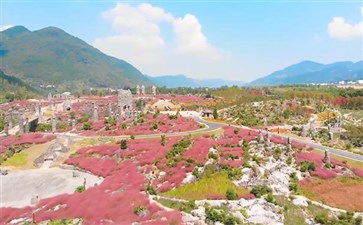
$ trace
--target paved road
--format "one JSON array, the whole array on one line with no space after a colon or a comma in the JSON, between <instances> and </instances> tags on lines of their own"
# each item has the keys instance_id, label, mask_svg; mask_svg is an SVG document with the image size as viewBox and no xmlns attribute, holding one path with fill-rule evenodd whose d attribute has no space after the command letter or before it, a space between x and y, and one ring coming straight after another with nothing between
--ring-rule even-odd
<instances>
[{"instance_id":1,"label":"paved road","mask_svg":"<svg viewBox=\"0 0 363 225\"><path fill-rule=\"evenodd\" d=\"M195 119L197 122L205 124L208 127L193 131L180 132L161 134L138 135L134 135L136 139L157 138L164 134L166 137L181 136L186 136L190 134L202 134L210 132L215 131L230 124L219 122L215 122L207 121L201 118L196 116L192 116L191 118ZM363 162L363 155L356 154L346 151L338 149L328 147L315 143L308 141L303 140L289 137L291 140L313 148L323 152L327 149L332 154L343 157L345 158ZM88 138L95 138L95 136L86 137L75 134L68 134L60 133L56 135L75 137L87 139ZM272 136L287 138L289 136L275 133L271 133ZM118 138L126 138L124 139L130 138L130 135L124 135L120 136L112 136ZM230 126L236 127L253 130L254 129L244 126L240 126L232 125Z\"/></svg>"},{"instance_id":2,"label":"paved road","mask_svg":"<svg viewBox=\"0 0 363 225\"><path fill-rule=\"evenodd\" d=\"M353 159L354 160L363 162L363 155L356 154L346 151L329 147L308 141L303 140L290 137L291 140L313 148L317 150L322 151L329 150L330 153L336 155L349 159ZM229 124L223 123L206 121L200 118L195 119L199 122L207 124L209 127L213 127L215 129L228 125ZM289 137L286 135L284 135L273 133L273 134L271 133L272 136L276 136L285 138ZM234 127L239 127L247 129L252 129L248 127L242 126L230 125Z\"/></svg>"}]
</instances>

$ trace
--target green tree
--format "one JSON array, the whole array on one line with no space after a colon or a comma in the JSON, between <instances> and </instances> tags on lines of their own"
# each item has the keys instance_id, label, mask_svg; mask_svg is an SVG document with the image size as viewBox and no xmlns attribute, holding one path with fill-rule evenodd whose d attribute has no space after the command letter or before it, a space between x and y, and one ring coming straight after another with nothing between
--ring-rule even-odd
<instances>
[{"instance_id":1,"label":"green tree","mask_svg":"<svg viewBox=\"0 0 363 225\"><path fill-rule=\"evenodd\" d=\"M213 115L214 119L218 119L218 112L216 108L214 108L213 113Z\"/></svg>"},{"instance_id":2,"label":"green tree","mask_svg":"<svg viewBox=\"0 0 363 225\"><path fill-rule=\"evenodd\" d=\"M126 139L122 139L120 143L120 148L123 149L123 150L128 148L127 141Z\"/></svg>"}]
</instances>

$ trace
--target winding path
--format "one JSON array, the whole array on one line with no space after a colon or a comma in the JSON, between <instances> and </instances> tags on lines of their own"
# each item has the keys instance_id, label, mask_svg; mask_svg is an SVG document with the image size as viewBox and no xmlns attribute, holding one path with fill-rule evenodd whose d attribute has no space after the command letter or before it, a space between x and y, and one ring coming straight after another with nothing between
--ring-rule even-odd
<instances>
[{"instance_id":1,"label":"winding path","mask_svg":"<svg viewBox=\"0 0 363 225\"><path fill-rule=\"evenodd\" d=\"M161 137L161 135L165 135L166 137L181 136L186 136L192 134L192 135L205 134L215 131L217 131L223 127L229 125L233 127L247 129L257 131L256 129L252 129L248 127L244 126L231 125L227 123L217 122L213 122L205 120L200 117L196 116L190 116L198 122L206 125L206 127L201 129L190 131L169 133L165 133L142 135L135 135L135 139L156 138ZM299 139L290 137L291 141L295 141L296 142L313 148L323 152L328 149L331 154L357 161L363 162L363 155L361 155L342 150L325 146L309 141ZM98 136L82 136L75 134L71 134L57 133L56 135L73 137L85 139L90 138L95 138ZM271 133L272 136L280 137L288 139L289 136L275 133ZM112 136L112 137L124 139L130 138L130 135L124 135L120 136ZM266 130L261 132L266 133Z\"/></svg>"}]
</instances>

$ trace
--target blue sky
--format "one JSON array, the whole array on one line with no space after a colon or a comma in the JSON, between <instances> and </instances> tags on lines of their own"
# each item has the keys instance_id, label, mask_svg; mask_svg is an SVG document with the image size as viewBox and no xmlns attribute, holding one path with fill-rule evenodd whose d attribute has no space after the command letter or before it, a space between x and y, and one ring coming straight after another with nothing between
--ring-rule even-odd
<instances>
[{"instance_id":1,"label":"blue sky","mask_svg":"<svg viewBox=\"0 0 363 225\"><path fill-rule=\"evenodd\" d=\"M80 38L104 52L132 63L142 72L150 75L183 74L195 78L223 78L233 80L249 81L304 60L311 60L323 63L329 63L337 61L357 61L363 59L363 3L359 1L200 1L153 1L149 2L79 1L74 0L62 1L52 1L2 0L1 26L22 25L31 30L36 30L49 26L56 26L75 36Z\"/></svg>"}]
</instances>

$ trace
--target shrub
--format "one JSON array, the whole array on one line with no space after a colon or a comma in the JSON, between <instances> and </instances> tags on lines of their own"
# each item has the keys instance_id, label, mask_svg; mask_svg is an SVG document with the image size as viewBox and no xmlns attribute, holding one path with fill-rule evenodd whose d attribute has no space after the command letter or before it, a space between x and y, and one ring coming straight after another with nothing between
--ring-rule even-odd
<instances>
[{"instance_id":1,"label":"shrub","mask_svg":"<svg viewBox=\"0 0 363 225\"><path fill-rule=\"evenodd\" d=\"M240 220L229 213L227 213L224 209L220 208L212 207L208 206L205 208L206 214L206 219L211 222L215 223L216 222L220 222L226 225L229 225L242 224L242 220L241 222Z\"/></svg>"},{"instance_id":2,"label":"shrub","mask_svg":"<svg viewBox=\"0 0 363 225\"><path fill-rule=\"evenodd\" d=\"M196 208L196 206L195 201L189 201L187 202L183 202L179 208L179 210L186 212L192 213L191 212L192 210Z\"/></svg>"},{"instance_id":3,"label":"shrub","mask_svg":"<svg viewBox=\"0 0 363 225\"><path fill-rule=\"evenodd\" d=\"M265 199L267 202L275 204L276 200L275 199L271 193L267 194L267 196L265 198Z\"/></svg>"},{"instance_id":4,"label":"shrub","mask_svg":"<svg viewBox=\"0 0 363 225\"><path fill-rule=\"evenodd\" d=\"M242 170L238 168L228 167L227 172L228 174L228 178L231 180L239 180L242 176L243 175Z\"/></svg>"},{"instance_id":5,"label":"shrub","mask_svg":"<svg viewBox=\"0 0 363 225\"><path fill-rule=\"evenodd\" d=\"M298 185L299 181L297 177L295 172L291 173L290 175L289 190L293 192L294 193L296 193L298 190Z\"/></svg>"},{"instance_id":6,"label":"shrub","mask_svg":"<svg viewBox=\"0 0 363 225\"><path fill-rule=\"evenodd\" d=\"M157 130L158 128L158 124L156 123L154 123L151 128L153 130Z\"/></svg>"},{"instance_id":7,"label":"shrub","mask_svg":"<svg viewBox=\"0 0 363 225\"><path fill-rule=\"evenodd\" d=\"M76 186L75 193L80 193L84 191L85 191L85 186L82 185L77 187Z\"/></svg>"},{"instance_id":8,"label":"shrub","mask_svg":"<svg viewBox=\"0 0 363 225\"><path fill-rule=\"evenodd\" d=\"M238 197L237 193L233 190L232 189L228 189L226 192L226 198L229 200L236 200Z\"/></svg>"},{"instance_id":9,"label":"shrub","mask_svg":"<svg viewBox=\"0 0 363 225\"><path fill-rule=\"evenodd\" d=\"M139 216L147 216L145 215L149 212L148 211L146 206L139 206L135 208L134 209L134 214L138 215Z\"/></svg>"},{"instance_id":10,"label":"shrub","mask_svg":"<svg viewBox=\"0 0 363 225\"><path fill-rule=\"evenodd\" d=\"M318 213L314 218L314 221L321 224L327 224L329 221L329 217L327 213L325 212L320 212L322 213Z\"/></svg>"},{"instance_id":11,"label":"shrub","mask_svg":"<svg viewBox=\"0 0 363 225\"><path fill-rule=\"evenodd\" d=\"M212 159L217 160L218 159L218 155L212 152L211 151L208 155L208 159Z\"/></svg>"},{"instance_id":12,"label":"shrub","mask_svg":"<svg viewBox=\"0 0 363 225\"><path fill-rule=\"evenodd\" d=\"M89 122L85 122L83 125L83 130L90 130L91 128L91 123Z\"/></svg>"},{"instance_id":13,"label":"shrub","mask_svg":"<svg viewBox=\"0 0 363 225\"><path fill-rule=\"evenodd\" d=\"M89 114L84 114L78 119L78 123L83 123L88 121L89 119L90 117L91 119L91 115Z\"/></svg>"},{"instance_id":14,"label":"shrub","mask_svg":"<svg viewBox=\"0 0 363 225\"><path fill-rule=\"evenodd\" d=\"M152 187L149 183L146 189L147 192L151 195L156 195L157 193L154 187Z\"/></svg>"},{"instance_id":15,"label":"shrub","mask_svg":"<svg viewBox=\"0 0 363 225\"><path fill-rule=\"evenodd\" d=\"M278 147L274 150L273 155L274 159L278 160L280 157L282 152L280 148Z\"/></svg>"},{"instance_id":16,"label":"shrub","mask_svg":"<svg viewBox=\"0 0 363 225\"><path fill-rule=\"evenodd\" d=\"M121 127L123 129L127 129L127 124L125 123L123 123Z\"/></svg>"},{"instance_id":17,"label":"shrub","mask_svg":"<svg viewBox=\"0 0 363 225\"><path fill-rule=\"evenodd\" d=\"M123 149L123 150L128 148L127 141L126 139L122 139L120 143L120 148Z\"/></svg>"},{"instance_id":18,"label":"shrub","mask_svg":"<svg viewBox=\"0 0 363 225\"><path fill-rule=\"evenodd\" d=\"M316 168L314 163L312 162L307 161L303 161L302 163L301 161L300 167L300 171L302 172L311 171L315 171Z\"/></svg>"},{"instance_id":19,"label":"shrub","mask_svg":"<svg viewBox=\"0 0 363 225\"><path fill-rule=\"evenodd\" d=\"M166 145L166 139L165 135L161 135L161 145L164 146Z\"/></svg>"},{"instance_id":20,"label":"shrub","mask_svg":"<svg viewBox=\"0 0 363 225\"><path fill-rule=\"evenodd\" d=\"M198 180L201 176L201 175L198 170L198 168L194 168L192 172L192 176L193 174Z\"/></svg>"},{"instance_id":21,"label":"shrub","mask_svg":"<svg viewBox=\"0 0 363 225\"><path fill-rule=\"evenodd\" d=\"M70 113L69 111L69 115L71 119L75 119L75 115L76 115L74 111L71 111Z\"/></svg>"},{"instance_id":22,"label":"shrub","mask_svg":"<svg viewBox=\"0 0 363 225\"><path fill-rule=\"evenodd\" d=\"M51 131L52 127L51 124L39 123L36 128L35 131L39 131L44 132Z\"/></svg>"},{"instance_id":23,"label":"shrub","mask_svg":"<svg viewBox=\"0 0 363 225\"><path fill-rule=\"evenodd\" d=\"M289 156L286 161L287 165L291 165L292 163L292 158L293 157Z\"/></svg>"},{"instance_id":24,"label":"shrub","mask_svg":"<svg viewBox=\"0 0 363 225\"><path fill-rule=\"evenodd\" d=\"M251 191L251 193L255 195L258 199L259 198L264 195L267 194L272 193L272 189L266 185L262 185L254 187L253 187Z\"/></svg>"}]
</instances>

